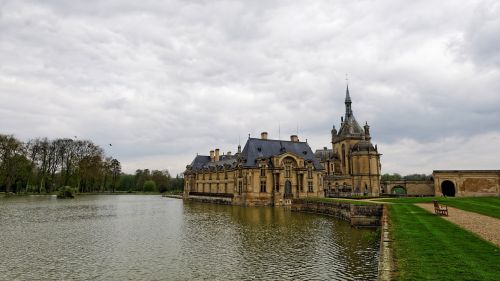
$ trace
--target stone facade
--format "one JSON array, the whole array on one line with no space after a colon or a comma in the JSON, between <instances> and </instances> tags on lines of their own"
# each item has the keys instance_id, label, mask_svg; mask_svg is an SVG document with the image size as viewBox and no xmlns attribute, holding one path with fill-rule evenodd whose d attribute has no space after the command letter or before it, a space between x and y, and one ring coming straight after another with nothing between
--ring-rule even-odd
<instances>
[{"instance_id":1,"label":"stone facade","mask_svg":"<svg viewBox=\"0 0 500 281\"><path fill-rule=\"evenodd\" d=\"M436 170L433 172L434 184L434 196L455 196L459 197L472 196L500 196L500 170Z\"/></svg>"},{"instance_id":2,"label":"stone facade","mask_svg":"<svg viewBox=\"0 0 500 281\"><path fill-rule=\"evenodd\" d=\"M267 133L263 132L260 139L254 138L249 138L243 150L239 146L238 151L234 156L230 153L221 156L218 149L210 152L210 156L197 156L187 168L184 175L185 179L184 197L189 198L199 197L204 198L225 198L235 205L253 206L258 205L290 205L293 198L317 197L323 197L323 172L322 167L309 146L306 142L300 142L296 135L291 136L290 141L267 139Z\"/></svg>"},{"instance_id":3,"label":"stone facade","mask_svg":"<svg viewBox=\"0 0 500 281\"><path fill-rule=\"evenodd\" d=\"M341 125L338 132L334 125L331 131L331 138L332 150L325 147L321 150L316 150L316 156L324 167L325 181L324 185L328 195L333 196L349 196L358 195L379 196L380 192L380 180L381 172L380 155L376 145L374 146L371 141L370 128L366 122L362 129L353 115L352 104L348 86L346 90L345 107L346 109L345 116L341 118Z\"/></svg>"}]
</instances>

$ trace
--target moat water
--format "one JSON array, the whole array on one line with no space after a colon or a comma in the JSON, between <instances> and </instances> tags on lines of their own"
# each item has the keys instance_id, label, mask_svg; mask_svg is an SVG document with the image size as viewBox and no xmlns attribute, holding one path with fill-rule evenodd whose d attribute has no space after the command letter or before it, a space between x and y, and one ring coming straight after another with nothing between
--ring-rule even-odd
<instances>
[{"instance_id":1,"label":"moat water","mask_svg":"<svg viewBox=\"0 0 500 281\"><path fill-rule=\"evenodd\" d=\"M377 230L351 228L348 223L326 216L292 212L286 209L264 207L248 208L184 202L178 199L163 198L159 196L121 195L86 195L73 199L59 200L52 196L28 196L9 198L0 198L0 280L377 280L378 242Z\"/></svg>"}]
</instances>

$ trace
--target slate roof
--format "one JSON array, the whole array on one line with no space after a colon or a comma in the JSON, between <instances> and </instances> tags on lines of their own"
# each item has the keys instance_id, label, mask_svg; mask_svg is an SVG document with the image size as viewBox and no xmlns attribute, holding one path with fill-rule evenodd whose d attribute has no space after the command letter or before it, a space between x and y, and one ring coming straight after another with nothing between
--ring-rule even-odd
<instances>
[{"instance_id":1,"label":"slate roof","mask_svg":"<svg viewBox=\"0 0 500 281\"><path fill-rule=\"evenodd\" d=\"M257 159L262 158L268 158L288 152L292 153L307 160L312 161L316 170L322 169L322 166L316 158L307 142L297 142L278 140L267 139L249 138L241 154L242 158L246 160L243 165L245 167L253 167L257 166Z\"/></svg>"},{"instance_id":2,"label":"slate roof","mask_svg":"<svg viewBox=\"0 0 500 281\"><path fill-rule=\"evenodd\" d=\"M351 150L354 152L359 151L375 151L375 147L373 145L370 141L362 140L361 140L353 146Z\"/></svg>"},{"instance_id":3,"label":"slate roof","mask_svg":"<svg viewBox=\"0 0 500 281\"><path fill-rule=\"evenodd\" d=\"M358 123L355 118L352 111L351 104L352 103L351 98L349 93L349 89L347 86L346 91L346 95L345 102L346 108L345 119L341 126L337 135L337 136L344 137L356 137L360 138L364 135L364 131Z\"/></svg>"},{"instance_id":4,"label":"slate roof","mask_svg":"<svg viewBox=\"0 0 500 281\"><path fill-rule=\"evenodd\" d=\"M316 150L315 153L315 157L321 161L325 161L333 159L338 159L338 155L336 155L332 149L328 149L325 147L326 148Z\"/></svg>"},{"instance_id":5,"label":"slate roof","mask_svg":"<svg viewBox=\"0 0 500 281\"><path fill-rule=\"evenodd\" d=\"M224 165L229 165L231 169L232 168L236 167L237 161L237 159L235 155L230 156L226 155L221 155L220 157L220 161L215 162L211 162L210 160L210 156L198 155L197 155L190 165L192 171L197 171L203 169L203 168L219 166Z\"/></svg>"}]
</instances>

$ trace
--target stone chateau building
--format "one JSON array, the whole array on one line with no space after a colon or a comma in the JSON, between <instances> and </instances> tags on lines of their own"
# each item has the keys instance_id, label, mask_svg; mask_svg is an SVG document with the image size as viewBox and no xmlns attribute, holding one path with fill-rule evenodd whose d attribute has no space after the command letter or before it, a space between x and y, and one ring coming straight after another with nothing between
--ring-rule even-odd
<instances>
[{"instance_id":1,"label":"stone chateau building","mask_svg":"<svg viewBox=\"0 0 500 281\"><path fill-rule=\"evenodd\" d=\"M316 150L315 154L322 164L324 176L324 183L326 194L333 196L346 196L361 195L378 196L380 192L380 178L381 174L380 153L378 153L377 145L374 146L371 141L370 128L366 121L362 129L353 115L352 104L348 86L346 90L345 107L345 116L341 118L341 123L338 132L334 125L331 131L331 138L332 150L325 147L321 150Z\"/></svg>"},{"instance_id":2,"label":"stone chateau building","mask_svg":"<svg viewBox=\"0 0 500 281\"><path fill-rule=\"evenodd\" d=\"M338 132L334 127L331 132L332 138L332 149L325 148L314 153L307 142L301 142L297 135L292 135L289 141L269 139L266 132L261 133L261 138L249 138L242 151L240 145L234 156L231 152L221 155L219 149L211 150L209 156L197 155L184 173L185 183L184 196L204 200L237 205L289 205L293 198L336 196L367 195L378 196L380 191L380 154L372 143L368 123L362 129L354 117L351 106L351 97L347 86L345 102L346 111Z\"/></svg>"}]
</instances>

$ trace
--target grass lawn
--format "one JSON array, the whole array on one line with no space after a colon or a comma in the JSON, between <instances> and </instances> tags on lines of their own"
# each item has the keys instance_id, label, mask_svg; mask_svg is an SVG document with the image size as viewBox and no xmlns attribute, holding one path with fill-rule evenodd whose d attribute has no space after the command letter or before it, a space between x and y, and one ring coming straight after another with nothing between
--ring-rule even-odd
<instances>
[{"instance_id":1,"label":"grass lawn","mask_svg":"<svg viewBox=\"0 0 500 281\"><path fill-rule=\"evenodd\" d=\"M417 197L414 198L405 198L383 199L377 200L375 201L398 203L417 203L432 202L434 199L443 204L460 209L485 215L493 217L500 219L500 197L454 197L421 197L423 198Z\"/></svg>"},{"instance_id":2,"label":"grass lawn","mask_svg":"<svg viewBox=\"0 0 500 281\"><path fill-rule=\"evenodd\" d=\"M303 198L303 200L310 201L321 202L325 202L344 203L348 203L356 205L371 205L378 204L375 202L371 203L373 202L362 201L354 199L348 199L328 198L318 198L314 197L316 198Z\"/></svg>"},{"instance_id":3,"label":"grass lawn","mask_svg":"<svg viewBox=\"0 0 500 281\"><path fill-rule=\"evenodd\" d=\"M394 251L398 273L397 280L499 280L500 272L500 248L490 243L485 241L449 222L416 206L409 204L390 204L390 210L391 232L394 239Z\"/></svg>"}]
</instances>

